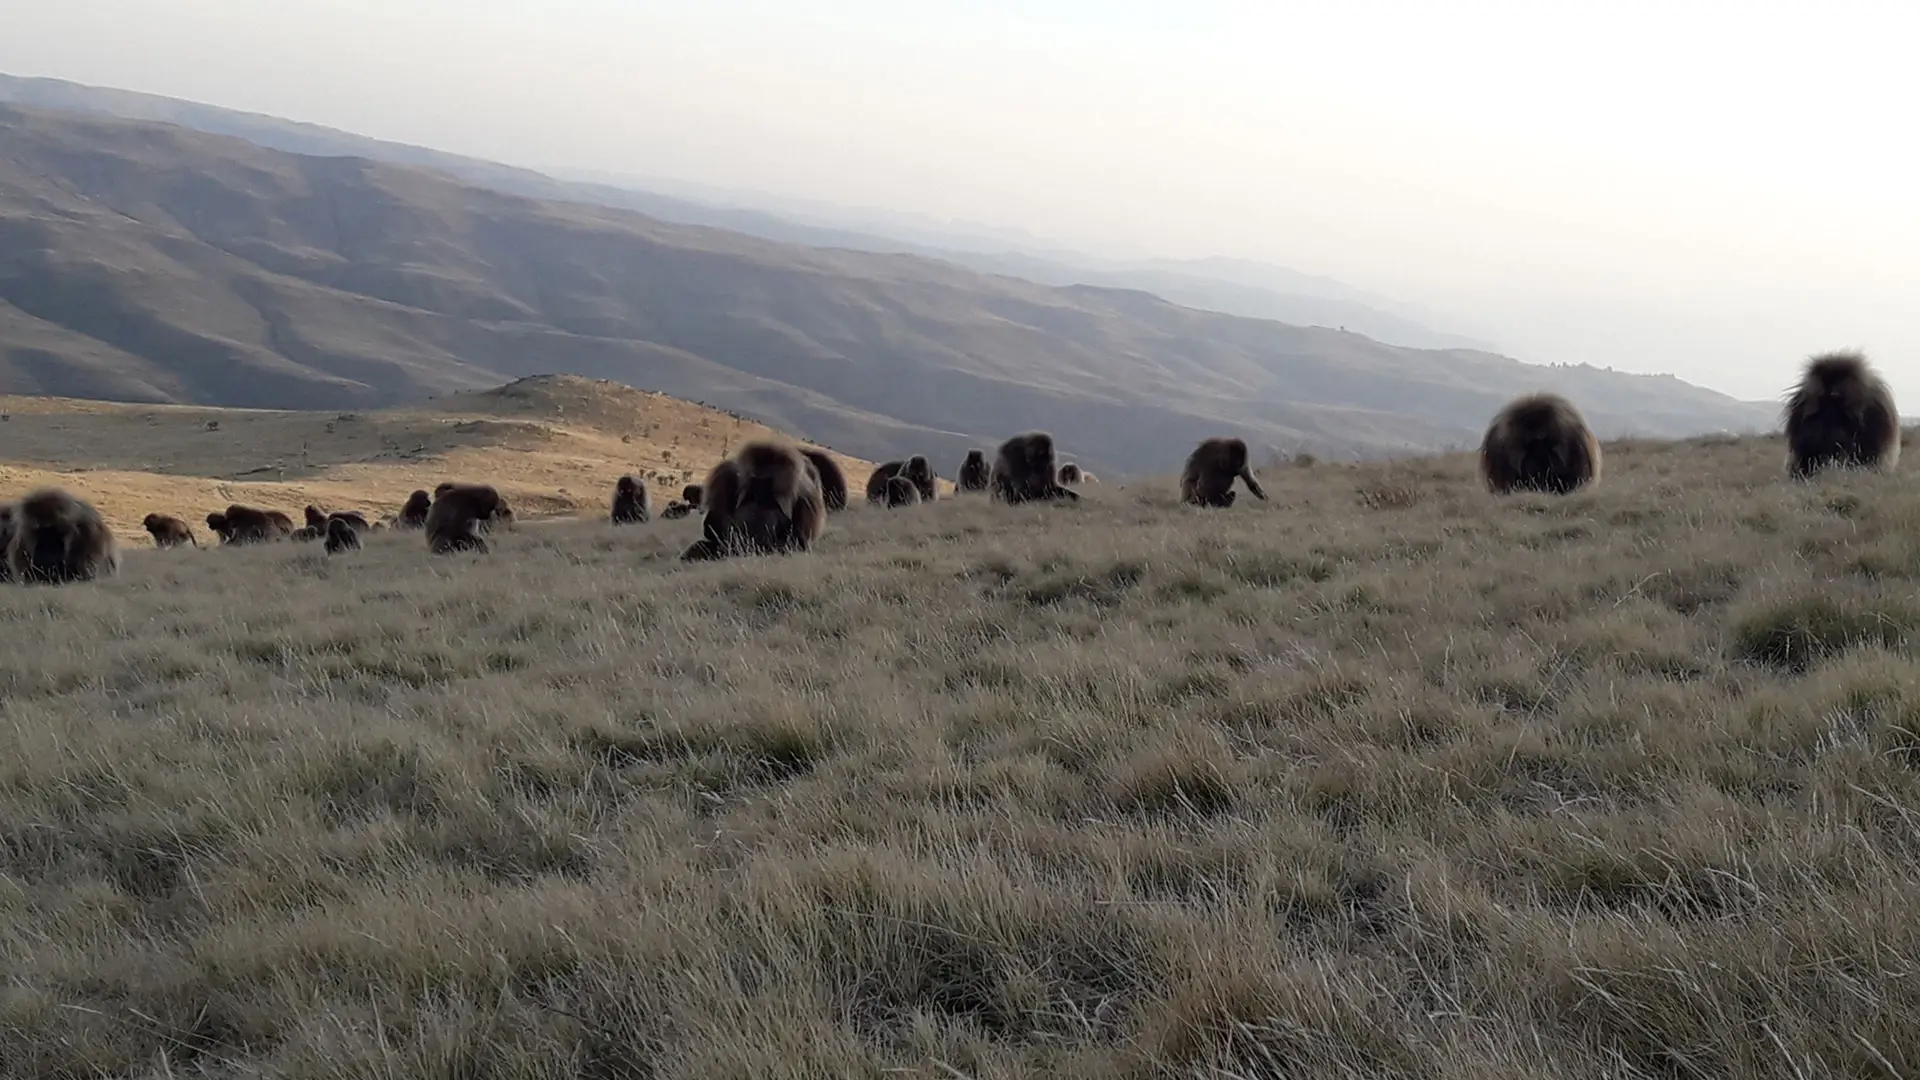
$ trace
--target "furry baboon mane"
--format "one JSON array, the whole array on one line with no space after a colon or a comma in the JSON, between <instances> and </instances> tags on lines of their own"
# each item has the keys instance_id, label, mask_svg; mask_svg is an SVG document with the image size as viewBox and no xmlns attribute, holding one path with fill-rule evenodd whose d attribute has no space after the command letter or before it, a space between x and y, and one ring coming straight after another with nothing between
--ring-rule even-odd
<instances>
[{"instance_id":1,"label":"furry baboon mane","mask_svg":"<svg viewBox=\"0 0 1920 1080\"><path fill-rule=\"evenodd\" d=\"M1489 490L1499 495L1525 490L1564 495L1599 480L1603 459L1598 441L1577 408L1563 396L1550 393L1535 393L1516 398L1503 407L1490 424L1481 443L1479 463L1482 477Z\"/></svg>"}]
</instances>

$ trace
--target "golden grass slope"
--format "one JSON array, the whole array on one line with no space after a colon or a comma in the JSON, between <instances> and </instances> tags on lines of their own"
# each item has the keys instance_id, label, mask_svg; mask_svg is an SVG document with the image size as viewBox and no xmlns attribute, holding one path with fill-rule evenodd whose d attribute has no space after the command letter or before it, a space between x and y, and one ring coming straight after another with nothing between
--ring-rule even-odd
<instances>
[{"instance_id":1,"label":"golden grass slope","mask_svg":"<svg viewBox=\"0 0 1920 1080\"><path fill-rule=\"evenodd\" d=\"M450 479L494 483L524 519L602 514L619 475L632 471L652 484L658 508L732 449L749 439L787 437L760 424L668 396L571 376L535 376L487 391L451 395L417 408L356 413L283 411L116 404L57 398L0 397L0 498L15 498L40 484L61 484L96 505L123 544L152 545L140 522L151 511L185 518L206 544L205 515L235 502L286 511L297 520L304 505L392 514L412 491ZM863 481L873 464L835 453L849 477Z\"/></svg>"},{"instance_id":2,"label":"golden grass slope","mask_svg":"<svg viewBox=\"0 0 1920 1080\"><path fill-rule=\"evenodd\" d=\"M1178 507L1172 483L1087 489L1077 505L995 506L976 496L896 513L855 505L810 555L688 566L674 560L697 520L624 528L583 522L498 533L493 556L439 558L392 534L331 560L310 546L130 553L123 577L95 586L0 593L0 1076L969 1077L1888 1077L1920 1074L1920 770L1920 494L1901 475L1841 474L1790 484L1773 441L1609 446L1606 481L1569 497L1485 495L1468 458L1269 471L1271 502L1212 512Z\"/></svg>"}]
</instances>

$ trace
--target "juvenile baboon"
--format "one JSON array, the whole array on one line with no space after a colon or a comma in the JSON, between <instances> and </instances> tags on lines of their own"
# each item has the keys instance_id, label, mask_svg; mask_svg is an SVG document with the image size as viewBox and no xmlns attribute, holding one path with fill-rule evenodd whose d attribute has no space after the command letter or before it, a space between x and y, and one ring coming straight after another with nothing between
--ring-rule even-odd
<instances>
[{"instance_id":1,"label":"juvenile baboon","mask_svg":"<svg viewBox=\"0 0 1920 1080\"><path fill-rule=\"evenodd\" d=\"M294 531L291 518L283 512L232 504L223 512L210 513L207 517L208 527L219 535L222 543L232 545L265 542L289 538Z\"/></svg>"},{"instance_id":2,"label":"juvenile baboon","mask_svg":"<svg viewBox=\"0 0 1920 1080\"><path fill-rule=\"evenodd\" d=\"M1068 462L1059 465L1059 483L1068 486L1074 486L1085 482L1088 476L1077 463Z\"/></svg>"},{"instance_id":3,"label":"juvenile baboon","mask_svg":"<svg viewBox=\"0 0 1920 1080\"><path fill-rule=\"evenodd\" d=\"M12 580L25 584L62 584L88 581L116 574L121 564L117 541L93 506L61 489L43 488L25 495L13 509L13 527L6 554Z\"/></svg>"},{"instance_id":4,"label":"juvenile baboon","mask_svg":"<svg viewBox=\"0 0 1920 1080\"><path fill-rule=\"evenodd\" d=\"M990 473L991 498L1011 504L1057 499L1077 501L1081 496L1058 483L1054 443L1050 433L1031 432L1007 439L1000 446Z\"/></svg>"},{"instance_id":5,"label":"juvenile baboon","mask_svg":"<svg viewBox=\"0 0 1920 1080\"><path fill-rule=\"evenodd\" d=\"M698 508L702 503L703 487L699 484L687 484L683 489L682 500L691 507Z\"/></svg>"},{"instance_id":6,"label":"juvenile baboon","mask_svg":"<svg viewBox=\"0 0 1920 1080\"><path fill-rule=\"evenodd\" d=\"M689 516L698 510L698 506L678 499L670 502L662 511L660 516L664 520L677 520Z\"/></svg>"},{"instance_id":7,"label":"juvenile baboon","mask_svg":"<svg viewBox=\"0 0 1920 1080\"><path fill-rule=\"evenodd\" d=\"M744 444L732 458L716 465L706 479L704 505L706 512L702 538L687 548L680 558L691 561L718 559L733 555L808 551L824 530L827 512L818 474L803 453L786 444L756 440Z\"/></svg>"},{"instance_id":8,"label":"juvenile baboon","mask_svg":"<svg viewBox=\"0 0 1920 1080\"><path fill-rule=\"evenodd\" d=\"M1788 447L1787 467L1790 474L1801 479L1827 468L1870 468L1890 471L1897 465L1902 439L1890 385L1872 369L1863 353L1852 350L1818 354L1807 361L1801 380L1792 390L1782 413Z\"/></svg>"},{"instance_id":9,"label":"juvenile baboon","mask_svg":"<svg viewBox=\"0 0 1920 1080\"><path fill-rule=\"evenodd\" d=\"M905 464L902 459L878 464L867 479L865 491L867 500L871 503L882 504L886 502L890 480L899 475Z\"/></svg>"},{"instance_id":10,"label":"juvenile baboon","mask_svg":"<svg viewBox=\"0 0 1920 1080\"><path fill-rule=\"evenodd\" d=\"M16 529L16 503L0 503L0 583L10 583L13 579L10 562L7 554L11 547L12 538Z\"/></svg>"},{"instance_id":11,"label":"juvenile baboon","mask_svg":"<svg viewBox=\"0 0 1920 1080\"><path fill-rule=\"evenodd\" d=\"M1487 428L1480 450L1479 466L1485 485L1497 495L1524 491L1567 494L1600 479L1603 457L1596 437L1576 407L1561 395L1543 392L1520 396L1501 409Z\"/></svg>"},{"instance_id":12,"label":"juvenile baboon","mask_svg":"<svg viewBox=\"0 0 1920 1080\"><path fill-rule=\"evenodd\" d=\"M647 523L653 514L650 493L644 481L632 475L623 475L616 482L611 511L611 524Z\"/></svg>"},{"instance_id":13,"label":"juvenile baboon","mask_svg":"<svg viewBox=\"0 0 1920 1080\"><path fill-rule=\"evenodd\" d=\"M496 489L489 485L447 482L438 486L424 525L429 550L436 554L471 550L486 553L490 548L481 536L482 524L507 510L507 505Z\"/></svg>"},{"instance_id":14,"label":"juvenile baboon","mask_svg":"<svg viewBox=\"0 0 1920 1080\"><path fill-rule=\"evenodd\" d=\"M359 533L345 517L336 515L328 518L326 527L324 548L327 554L331 555L350 550L358 550L362 547Z\"/></svg>"},{"instance_id":15,"label":"juvenile baboon","mask_svg":"<svg viewBox=\"0 0 1920 1080\"><path fill-rule=\"evenodd\" d=\"M845 509L848 501L848 484L842 468L826 452L816 449L809 448L799 451L814 467L819 482L824 505L827 510L837 512Z\"/></svg>"},{"instance_id":16,"label":"juvenile baboon","mask_svg":"<svg viewBox=\"0 0 1920 1080\"><path fill-rule=\"evenodd\" d=\"M903 474L890 479L886 486L886 505L890 508L916 506L922 502L920 492L916 485Z\"/></svg>"},{"instance_id":17,"label":"juvenile baboon","mask_svg":"<svg viewBox=\"0 0 1920 1080\"><path fill-rule=\"evenodd\" d=\"M432 499L425 490L415 490L408 497L394 522L394 529L410 529L423 528L431 505Z\"/></svg>"},{"instance_id":18,"label":"juvenile baboon","mask_svg":"<svg viewBox=\"0 0 1920 1080\"><path fill-rule=\"evenodd\" d=\"M157 548L163 549L186 545L197 546L197 541L187 523L176 517L150 512L143 520L143 526L152 537Z\"/></svg>"},{"instance_id":19,"label":"juvenile baboon","mask_svg":"<svg viewBox=\"0 0 1920 1080\"><path fill-rule=\"evenodd\" d=\"M957 473L956 487L958 491L969 492L988 490L990 477L990 467L982 450L977 448L969 450Z\"/></svg>"},{"instance_id":20,"label":"juvenile baboon","mask_svg":"<svg viewBox=\"0 0 1920 1080\"><path fill-rule=\"evenodd\" d=\"M1184 464L1181 480L1181 499L1188 504L1207 507L1223 508L1233 506L1237 494L1231 489L1236 479L1241 480L1256 498L1265 501L1267 496L1250 467L1248 447L1242 438L1217 438L1204 439L1189 456Z\"/></svg>"}]
</instances>

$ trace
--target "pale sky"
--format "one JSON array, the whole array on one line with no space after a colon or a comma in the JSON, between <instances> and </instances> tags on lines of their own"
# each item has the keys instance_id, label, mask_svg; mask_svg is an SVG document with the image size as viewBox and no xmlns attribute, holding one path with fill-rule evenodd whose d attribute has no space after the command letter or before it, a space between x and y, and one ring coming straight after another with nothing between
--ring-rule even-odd
<instances>
[{"instance_id":1,"label":"pale sky","mask_svg":"<svg viewBox=\"0 0 1920 1080\"><path fill-rule=\"evenodd\" d=\"M1912 132L1920 91L1920 5L1831 2L1347 0L1337 3L1108 0L691 0L678 4L605 0L20 0L5 17L0 69L190 98L518 164L645 174L1013 226L1091 253L1242 256L1319 274L1468 319L1520 358L1667 372L1749 398L1776 398L1809 351L1864 346L1920 412L1920 142Z\"/></svg>"}]
</instances>

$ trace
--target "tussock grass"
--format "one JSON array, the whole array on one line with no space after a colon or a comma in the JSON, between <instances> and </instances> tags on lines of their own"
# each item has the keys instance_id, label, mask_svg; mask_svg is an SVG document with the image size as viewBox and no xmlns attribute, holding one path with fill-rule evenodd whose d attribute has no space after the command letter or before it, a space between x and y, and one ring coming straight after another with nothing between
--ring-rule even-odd
<instances>
[{"instance_id":1,"label":"tussock grass","mask_svg":"<svg viewBox=\"0 0 1920 1080\"><path fill-rule=\"evenodd\" d=\"M1271 471L1272 502L1207 513L1177 507L1170 484L1089 489L1079 506L996 507L977 499L839 514L816 554L683 567L673 557L699 525L530 524L498 537L494 556L429 558L416 538L376 535L363 552L328 560L316 547L130 553L124 577L98 586L0 593L0 1076L927 1077L1799 1077L1920 1075L1920 665L1915 659L1920 498L1899 475L1783 481L1775 442L1609 446L1603 486L1565 498L1484 496L1467 459Z\"/></svg>"}]
</instances>

